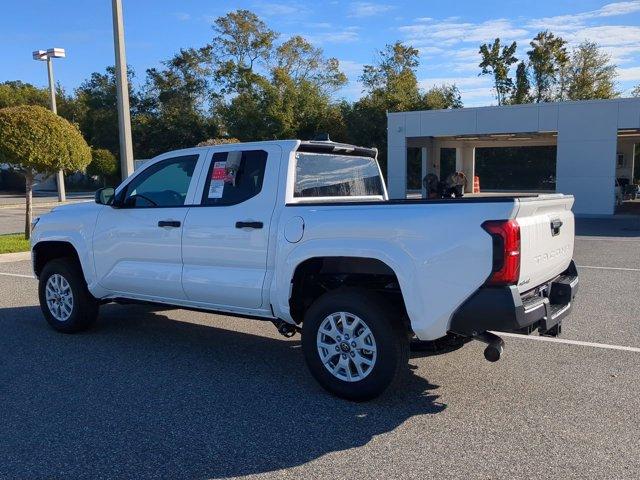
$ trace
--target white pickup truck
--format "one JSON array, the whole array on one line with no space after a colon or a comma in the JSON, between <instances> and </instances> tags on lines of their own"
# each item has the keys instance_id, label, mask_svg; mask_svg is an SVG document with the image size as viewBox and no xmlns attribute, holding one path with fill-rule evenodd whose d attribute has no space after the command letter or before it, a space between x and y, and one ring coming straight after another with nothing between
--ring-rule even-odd
<instances>
[{"instance_id":1,"label":"white pickup truck","mask_svg":"<svg viewBox=\"0 0 640 480\"><path fill-rule=\"evenodd\" d=\"M573 197L560 194L524 197L499 197L434 200L389 200L376 158L377 150L330 142L292 140L243 143L188 149L166 153L146 163L118 187L98 190L95 202L58 207L35 222L32 235L32 262L39 284L40 306L49 325L62 332L77 332L90 326L97 316L100 305L109 302L147 302L270 320L285 337L301 331L303 352L310 371L323 387L340 397L364 401L379 395L406 372L410 345L442 352L475 339L488 343L484 356L495 362L501 355L503 342L491 330L558 335L561 321L569 312L579 282L573 259L574 236Z\"/></svg>"}]
</instances>

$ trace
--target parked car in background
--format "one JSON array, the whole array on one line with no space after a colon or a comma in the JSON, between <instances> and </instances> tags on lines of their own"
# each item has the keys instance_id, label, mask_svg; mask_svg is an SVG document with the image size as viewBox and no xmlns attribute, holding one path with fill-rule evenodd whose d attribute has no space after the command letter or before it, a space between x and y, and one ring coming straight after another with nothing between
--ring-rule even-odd
<instances>
[{"instance_id":1,"label":"parked car in background","mask_svg":"<svg viewBox=\"0 0 640 480\"><path fill-rule=\"evenodd\" d=\"M558 336L563 319L569 314L579 281L572 257L574 245L573 197L562 194L426 200L389 200L377 159L377 150L326 141L291 140L220 145L169 152L145 163L117 188L97 191L95 203L58 207L38 220L32 233L32 255L43 315L54 329L68 333L81 331L94 323L101 305L107 302L145 302L238 315L271 321L285 337L301 332L304 357L313 376L327 390L343 398L362 401L379 395L406 372L411 339L438 351L476 339L487 344L484 357L495 362L501 355L503 343L493 330Z\"/></svg>"}]
</instances>

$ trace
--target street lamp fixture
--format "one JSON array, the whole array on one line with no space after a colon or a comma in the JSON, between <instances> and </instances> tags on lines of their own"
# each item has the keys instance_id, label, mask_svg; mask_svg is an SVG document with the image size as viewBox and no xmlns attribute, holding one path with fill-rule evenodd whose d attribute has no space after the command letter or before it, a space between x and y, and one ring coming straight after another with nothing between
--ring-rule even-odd
<instances>
[{"instance_id":1,"label":"street lamp fixture","mask_svg":"<svg viewBox=\"0 0 640 480\"><path fill-rule=\"evenodd\" d=\"M61 48L50 48L46 50L39 50L33 51L32 56L34 60L43 61L47 62L50 102L50 107L53 112L57 114L57 109L55 95L55 84L53 74L52 58L65 58L66 54L65 50ZM66 195L64 183L64 176L61 169L57 174L58 200L63 203L66 199Z\"/></svg>"}]
</instances>

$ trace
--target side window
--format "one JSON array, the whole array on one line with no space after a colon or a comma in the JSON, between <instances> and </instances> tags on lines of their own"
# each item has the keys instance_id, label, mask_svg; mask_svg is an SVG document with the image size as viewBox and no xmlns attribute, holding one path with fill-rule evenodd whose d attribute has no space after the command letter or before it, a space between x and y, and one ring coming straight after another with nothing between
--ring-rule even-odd
<instances>
[{"instance_id":1,"label":"side window","mask_svg":"<svg viewBox=\"0 0 640 480\"><path fill-rule=\"evenodd\" d=\"M144 171L127 186L122 201L123 208L175 207L184 205L187 193L199 155L187 155L163 160L149 167Z\"/></svg>"},{"instance_id":2,"label":"side window","mask_svg":"<svg viewBox=\"0 0 640 480\"><path fill-rule=\"evenodd\" d=\"M202 205L232 205L241 203L259 194L262 188L268 152L261 150L242 151L218 152L213 155L207 176L201 201Z\"/></svg>"}]
</instances>

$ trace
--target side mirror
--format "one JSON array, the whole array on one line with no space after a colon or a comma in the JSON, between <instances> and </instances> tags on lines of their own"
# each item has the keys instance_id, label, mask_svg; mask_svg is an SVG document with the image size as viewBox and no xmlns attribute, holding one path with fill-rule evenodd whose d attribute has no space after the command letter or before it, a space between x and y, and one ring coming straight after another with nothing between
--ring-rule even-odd
<instances>
[{"instance_id":1,"label":"side mirror","mask_svg":"<svg viewBox=\"0 0 640 480\"><path fill-rule=\"evenodd\" d=\"M100 189L95 192L95 202L98 204L107 205L111 205L113 201L115 193L115 189L112 187L105 187Z\"/></svg>"}]
</instances>

